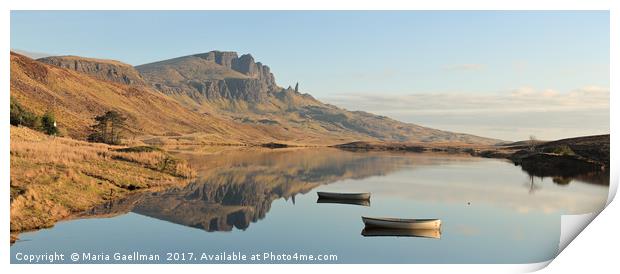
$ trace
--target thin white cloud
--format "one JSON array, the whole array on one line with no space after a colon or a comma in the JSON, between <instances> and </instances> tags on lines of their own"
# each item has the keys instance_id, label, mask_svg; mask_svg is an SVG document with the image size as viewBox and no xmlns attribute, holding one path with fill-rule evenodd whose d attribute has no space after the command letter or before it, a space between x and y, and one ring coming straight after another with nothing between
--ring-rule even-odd
<instances>
[{"instance_id":1,"label":"thin white cloud","mask_svg":"<svg viewBox=\"0 0 620 274\"><path fill-rule=\"evenodd\" d=\"M329 102L348 108L371 111L403 111L415 113L426 113L467 112L484 113L507 112L542 111L562 111L592 109L609 109L609 88L590 86L562 93L552 89L538 90L527 87L512 90L508 92L490 93L483 94L479 93L418 93L405 95L367 94L341 94L323 98Z\"/></svg>"},{"instance_id":2,"label":"thin white cloud","mask_svg":"<svg viewBox=\"0 0 620 274\"><path fill-rule=\"evenodd\" d=\"M393 95L377 93L369 94L340 94L321 99L332 104L352 110L362 110L394 118L400 120L442 129L459 131L508 140L518 140L527 138L528 132L541 138L552 139L609 132L609 87L587 86L566 92L550 89L541 90L528 87L493 93L466 93L462 92L436 93L417 93L405 95Z\"/></svg>"},{"instance_id":3,"label":"thin white cloud","mask_svg":"<svg viewBox=\"0 0 620 274\"><path fill-rule=\"evenodd\" d=\"M486 65L482 64L476 64L472 63L470 64L453 64L444 66L445 71L446 70L455 71L475 71L482 70L486 68Z\"/></svg>"}]
</instances>

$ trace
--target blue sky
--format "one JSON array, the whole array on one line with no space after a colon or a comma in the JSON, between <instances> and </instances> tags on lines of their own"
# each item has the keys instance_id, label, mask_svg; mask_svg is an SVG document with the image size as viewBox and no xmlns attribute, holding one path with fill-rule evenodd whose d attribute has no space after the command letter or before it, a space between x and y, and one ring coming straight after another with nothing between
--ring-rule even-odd
<instances>
[{"instance_id":1,"label":"blue sky","mask_svg":"<svg viewBox=\"0 0 620 274\"><path fill-rule=\"evenodd\" d=\"M11 48L55 54L67 54L114 59L135 65L216 49L250 53L258 60L270 66L279 85L286 86L300 82L300 89L326 101L350 108L387 114L405 121L452 130L458 130L505 139L519 139L534 134L545 138L609 132L608 96L609 81L609 13L604 11L510 12L408 11L360 12L264 11L232 11L86 12L12 11L11 16ZM565 99L580 93L584 90L597 90L600 101L593 103L592 110L600 113L584 128L583 122L544 131L556 124L567 124L558 113L545 125L527 124L528 133L513 134L508 127L501 130L475 128L486 124L473 125L481 118L488 116L488 111L463 122L463 115L454 113L456 119L446 121L446 115L422 115L402 105L403 111L387 107L388 111L376 106L377 98L400 101L427 95L450 94L454 105L447 105L435 98L425 97L436 111L438 103L448 110L462 109L462 96L474 95L481 100L479 107L469 106L468 114L485 107L484 100L510 104L514 95L558 97L563 106L559 111L574 113ZM580 105L580 111L590 112L586 105ZM537 108L537 113L544 114L543 104ZM501 115L501 106L493 109ZM372 96L372 101L358 100ZM605 110L605 91L607 95L607 106ZM416 101L418 108L426 106ZM510 105L516 112L520 107Z\"/></svg>"}]
</instances>

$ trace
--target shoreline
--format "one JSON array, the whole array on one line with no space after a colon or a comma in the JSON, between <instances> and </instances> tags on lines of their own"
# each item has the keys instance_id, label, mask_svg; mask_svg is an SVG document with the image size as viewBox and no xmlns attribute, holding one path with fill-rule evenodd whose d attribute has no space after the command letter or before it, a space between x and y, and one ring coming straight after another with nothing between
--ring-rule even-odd
<instances>
[{"instance_id":1,"label":"shoreline","mask_svg":"<svg viewBox=\"0 0 620 274\"><path fill-rule=\"evenodd\" d=\"M489 146L464 144L418 143L361 142L355 142L336 145L330 147L351 151L383 151L419 153L438 152L453 154L466 154L474 157L507 159L517 166L521 166L523 170L534 176L546 177L561 176L573 176L593 172L609 172L610 158L609 149L610 135L598 135L565 139L547 142L539 142L534 145L512 144Z\"/></svg>"}]
</instances>

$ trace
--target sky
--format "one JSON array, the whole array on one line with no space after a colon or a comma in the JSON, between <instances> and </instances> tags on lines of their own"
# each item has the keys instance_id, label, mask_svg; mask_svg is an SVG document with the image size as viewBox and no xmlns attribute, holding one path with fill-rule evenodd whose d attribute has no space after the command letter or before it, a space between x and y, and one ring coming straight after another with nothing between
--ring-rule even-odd
<instances>
[{"instance_id":1,"label":"sky","mask_svg":"<svg viewBox=\"0 0 620 274\"><path fill-rule=\"evenodd\" d=\"M285 87L300 82L300 92L306 92L323 101L352 110L363 110L426 126L508 140L523 140L532 135L545 140L586 135L609 133L609 32L609 12L603 11L274 11L11 11L11 48L40 53L113 59L137 65L180 56L217 50L228 50L252 54L256 60L270 66L278 84Z\"/></svg>"}]
</instances>

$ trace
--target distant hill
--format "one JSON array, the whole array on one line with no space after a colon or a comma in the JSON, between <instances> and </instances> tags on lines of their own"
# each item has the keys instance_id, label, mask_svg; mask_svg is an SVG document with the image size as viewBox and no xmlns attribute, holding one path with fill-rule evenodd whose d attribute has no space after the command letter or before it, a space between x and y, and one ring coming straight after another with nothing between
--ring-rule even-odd
<instances>
[{"instance_id":1,"label":"distant hill","mask_svg":"<svg viewBox=\"0 0 620 274\"><path fill-rule=\"evenodd\" d=\"M286 129L294 129L305 132L332 137L347 136L358 139L389 141L443 142L454 142L474 144L496 144L499 140L438 130L413 124L400 122L386 117L360 111L353 112L320 102L308 94L300 93L298 86L285 88L278 86L268 66L254 60L250 54L239 55L235 52L212 51L205 53L186 56L138 66L136 67L147 84L194 110L201 112L216 112L245 124L255 125L259 124L276 125Z\"/></svg>"},{"instance_id":2,"label":"distant hill","mask_svg":"<svg viewBox=\"0 0 620 274\"><path fill-rule=\"evenodd\" d=\"M608 168L610 161L610 134L605 134L601 135L597 135L568 138L553 141L527 140L504 144L501 145L507 149L520 150L534 150L539 152L561 154L573 154L594 161L601 163Z\"/></svg>"},{"instance_id":3,"label":"distant hill","mask_svg":"<svg viewBox=\"0 0 620 274\"><path fill-rule=\"evenodd\" d=\"M11 49L11 53L12 52L34 59L42 58L50 56L53 56L53 54L46 53L40 52L28 51L17 49Z\"/></svg>"},{"instance_id":4,"label":"distant hill","mask_svg":"<svg viewBox=\"0 0 620 274\"><path fill-rule=\"evenodd\" d=\"M581 137L569 138L553 141L542 143L536 146L536 149L543 151L557 152L557 151L573 153L582 157L588 159L602 163L608 168L610 163L610 137L609 133L604 135L587 136Z\"/></svg>"},{"instance_id":5,"label":"distant hill","mask_svg":"<svg viewBox=\"0 0 620 274\"><path fill-rule=\"evenodd\" d=\"M610 157L610 134L602 135L578 137L540 143L530 147L515 146L504 148L515 151L509 157L514 163L519 165L530 175L543 177L547 176L560 177L554 178L554 182L562 184L570 182L570 177L577 176L587 182L609 185Z\"/></svg>"}]
</instances>

